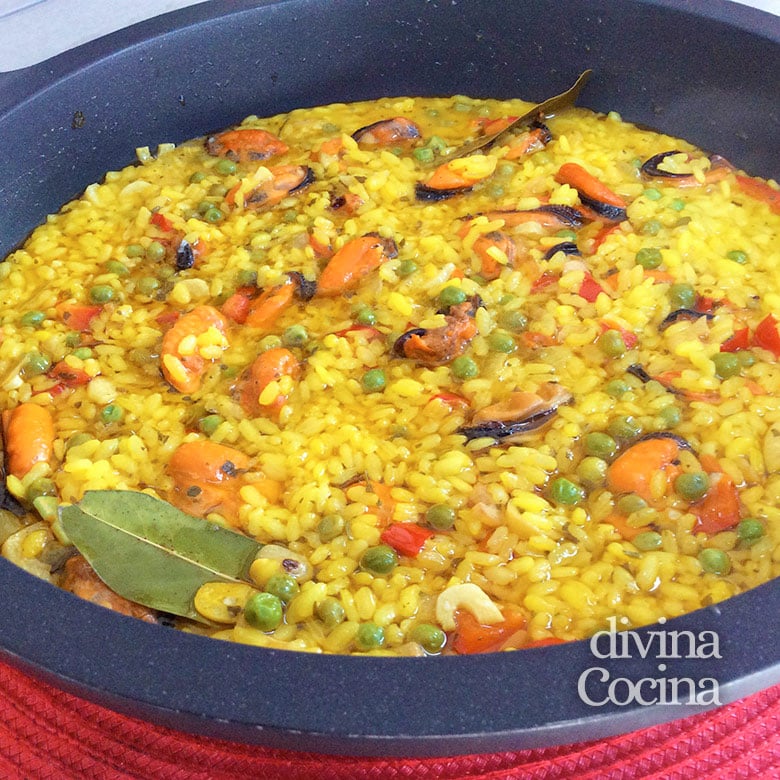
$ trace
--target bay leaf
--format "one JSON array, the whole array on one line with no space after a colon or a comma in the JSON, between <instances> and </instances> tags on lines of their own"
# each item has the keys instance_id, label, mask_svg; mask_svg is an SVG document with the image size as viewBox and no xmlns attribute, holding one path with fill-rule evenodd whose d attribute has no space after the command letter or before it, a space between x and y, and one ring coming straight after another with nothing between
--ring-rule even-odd
<instances>
[{"instance_id":1,"label":"bay leaf","mask_svg":"<svg viewBox=\"0 0 780 780\"><path fill-rule=\"evenodd\" d=\"M129 491L87 491L80 502L60 508L60 520L68 538L84 556L107 586L123 597L151 608L204 622L193 606L194 593L206 582L247 580L249 568L262 547L254 540L210 522L188 515L167 502L144 493Z\"/></svg>"}]
</instances>

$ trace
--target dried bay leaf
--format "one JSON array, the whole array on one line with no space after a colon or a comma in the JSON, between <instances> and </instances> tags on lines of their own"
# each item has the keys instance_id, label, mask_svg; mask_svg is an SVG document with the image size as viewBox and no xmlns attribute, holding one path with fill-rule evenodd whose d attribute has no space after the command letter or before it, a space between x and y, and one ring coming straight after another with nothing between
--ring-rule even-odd
<instances>
[{"instance_id":1,"label":"dried bay leaf","mask_svg":"<svg viewBox=\"0 0 780 780\"><path fill-rule=\"evenodd\" d=\"M108 490L87 492L79 503L59 508L61 523L69 539L85 557L105 584L124 598L152 608L203 622L193 605L194 594L205 582L248 580L248 569L262 547L254 540L210 522L190 516L168 503L141 492Z\"/></svg>"}]
</instances>

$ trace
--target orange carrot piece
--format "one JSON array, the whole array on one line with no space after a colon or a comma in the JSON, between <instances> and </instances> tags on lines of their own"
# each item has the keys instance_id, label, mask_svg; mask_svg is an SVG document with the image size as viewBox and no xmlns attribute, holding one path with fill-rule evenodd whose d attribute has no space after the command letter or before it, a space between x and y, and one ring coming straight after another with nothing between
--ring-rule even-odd
<instances>
[{"instance_id":1,"label":"orange carrot piece","mask_svg":"<svg viewBox=\"0 0 780 780\"><path fill-rule=\"evenodd\" d=\"M90 305L62 302L55 306L57 312L63 323L73 330L82 332L90 329L91 319L101 313L103 307L99 305Z\"/></svg>"},{"instance_id":2,"label":"orange carrot piece","mask_svg":"<svg viewBox=\"0 0 780 780\"><path fill-rule=\"evenodd\" d=\"M640 533L647 529L639 527L634 527L627 525L626 518L622 513L613 512L602 521L613 526L624 539L631 541Z\"/></svg>"},{"instance_id":3,"label":"orange carrot piece","mask_svg":"<svg viewBox=\"0 0 780 780\"><path fill-rule=\"evenodd\" d=\"M291 280L267 289L250 304L244 323L250 327L267 329L271 328L284 311L293 303L296 286Z\"/></svg>"},{"instance_id":4,"label":"orange carrot piece","mask_svg":"<svg viewBox=\"0 0 780 780\"><path fill-rule=\"evenodd\" d=\"M374 235L367 235L351 240L335 253L321 273L317 286L317 294L330 297L339 295L358 286L362 279L380 266L384 261L388 259L382 239Z\"/></svg>"},{"instance_id":5,"label":"orange carrot piece","mask_svg":"<svg viewBox=\"0 0 780 780\"><path fill-rule=\"evenodd\" d=\"M650 481L655 471L664 470L669 478L679 471L672 465L679 453L679 445L673 439L663 438L655 438L638 442L625 451L614 460L607 470L607 486L614 493L635 493L650 503L654 500L650 490Z\"/></svg>"},{"instance_id":6,"label":"orange carrot piece","mask_svg":"<svg viewBox=\"0 0 780 780\"><path fill-rule=\"evenodd\" d=\"M294 355L288 350L284 348L274 348L260 354L251 365L247 377L241 382L239 394L241 406L248 414L277 416L289 397L280 392L270 404L261 404L259 398L265 389L272 381L276 381L285 375L297 378L300 372L300 366Z\"/></svg>"},{"instance_id":7,"label":"orange carrot piece","mask_svg":"<svg viewBox=\"0 0 780 780\"><path fill-rule=\"evenodd\" d=\"M567 184L575 189L580 193L593 200L626 209L627 203L623 198L615 193L594 176L577 163L564 163L555 175L556 183Z\"/></svg>"},{"instance_id":8,"label":"orange carrot piece","mask_svg":"<svg viewBox=\"0 0 780 780\"><path fill-rule=\"evenodd\" d=\"M52 456L55 434L53 417L47 408L33 403L23 403L13 409L3 412L3 421L5 437L6 460L5 465L8 473L21 479L39 462L49 462Z\"/></svg>"}]
</instances>

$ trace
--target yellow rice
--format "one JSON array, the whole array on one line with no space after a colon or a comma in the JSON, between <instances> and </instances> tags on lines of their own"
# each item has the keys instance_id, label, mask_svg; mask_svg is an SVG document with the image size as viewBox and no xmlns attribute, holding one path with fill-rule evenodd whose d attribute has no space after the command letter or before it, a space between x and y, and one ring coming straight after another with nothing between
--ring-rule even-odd
<instances>
[{"instance_id":1,"label":"yellow rice","mask_svg":"<svg viewBox=\"0 0 780 780\"><path fill-rule=\"evenodd\" d=\"M714 184L682 189L640 177L637 162L670 148L703 158L689 143L576 108L547 121L554 139L546 148L508 164L505 145L491 148L497 172L468 193L440 203L415 202L414 186L431 173L408 150L364 149L350 137L356 128L393 116L406 116L421 126L422 143L437 135L453 148L474 134L477 119L521 114L527 103L459 98L404 98L307 109L268 119L248 117L241 126L267 128L291 147L275 163L309 164L316 178L311 186L266 211L224 205L224 193L261 164L239 165L236 174L221 175L200 141L138 153L142 163L112 172L41 225L0 267L0 410L31 401L51 408L57 426L53 460L8 485L23 501L34 479L52 478L60 504L78 501L87 489L145 490L166 499L173 486L165 467L181 442L207 437L196 424L206 414L221 418L209 437L249 455L259 472L284 486L277 502L246 485L234 527L262 542L280 545L309 562L313 575L286 608L286 622L273 632L259 631L241 617L217 630L182 623L182 628L250 644L323 652L354 652L360 625L371 622L385 630L381 653L420 652L411 639L415 625L435 623L438 594L453 585L473 583L500 609L515 608L527 616L525 642L587 638L615 615L624 627L647 624L719 602L777 576L780 566L780 368L772 352L752 346L754 361L729 378L718 378L712 358L734 331L780 311L780 217L765 203L740 191L734 173ZM584 485L586 496L577 506L556 503L549 490L559 476L581 485L584 436L631 415L645 433L669 429L689 442L697 455L713 456L739 487L742 517L758 518L765 533L750 545L731 528L712 534L696 532L694 515L675 497L637 523L660 534L660 548L641 551L608 521L619 499L603 483ZM277 285L291 269L315 281L323 268L309 239L336 249L370 231L395 240L400 252L363 281L355 293L295 305L266 333L231 324L228 349L207 370L201 390L189 396L173 391L160 375L161 315L207 303L218 307L239 285L239 273L255 271L259 288ZM481 281L474 241L502 224L483 219L459 237L460 218L496 209L532 209L547 203L578 207L578 191L554 178L564 162L578 162L628 202L628 217L592 254L589 249L601 225L587 224L576 236L589 272L607 291L592 302L578 295L584 272L564 269L566 255L541 258L562 237L528 227L523 238L540 270L561 276L556 286L534 292L532 278L494 254L503 269L495 281ZM437 295L449 285L480 296L486 306L476 312L478 334L467 348L479 375L461 381L449 365L430 368L390 355L392 341L411 326L437 328ZM286 327L303 324L310 340L296 352L305 364L278 419L245 414L228 388L259 352L279 345ZM467 440L458 431L472 415L515 390L537 391L546 382L556 382L574 395L547 426L516 445ZM417 556L403 556L388 575L374 575L359 565L365 549L378 545L387 523L418 523L438 503L456 510L454 529L434 533ZM208 247L192 269L161 273L160 299L139 292L138 280L157 271L144 256L127 257L128 245L146 247L161 234L149 221L159 210L188 241ZM90 355L77 357L54 307L61 301L87 302L94 285L110 286L114 296L92 322ZM56 523L25 527L4 545L4 554L40 576L58 580L41 561L46 546L64 543ZM670 311L670 279L730 305L715 308L713 320L681 321L662 331L657 326ZM25 358L33 351L87 372L93 381L53 397L51 377L25 373ZM533 347L517 332L512 354L492 350L490 338L511 310L524 313L530 331L556 340L554 345ZM639 336L637 347L613 359L597 346L604 319ZM654 377L673 370L678 392L717 393L717 400L691 400L625 373L630 364L640 364ZM724 550L732 566L728 574L706 572L698 556L704 547ZM635 261L639 249L660 247L665 278L656 280ZM317 617L316 607L328 596L340 601L346 620L331 629ZM361 305L373 309L380 340L359 331L336 335L353 325ZM363 200L355 215L331 209L332 191L351 193ZM365 370L377 367L386 371L385 391L366 393L360 385ZM323 542L317 529L323 517L336 514L346 521L343 533ZM371 482L392 488L393 518L383 518ZM317 153L323 140L343 135L344 161ZM221 207L225 218L211 225L197 210L204 200ZM272 560L254 572L257 590L280 566ZM122 420L105 423L100 413L110 403L122 408ZM46 319L35 328L21 323L24 312L43 311ZM457 393L469 406L435 400L442 393ZM105 267L109 261L121 261L130 273L121 276ZM611 379L626 382L625 393L605 392ZM680 420L669 428L663 410L677 408ZM408 277L399 272L404 261L417 264ZM735 250L745 253L745 264L728 257Z\"/></svg>"}]
</instances>

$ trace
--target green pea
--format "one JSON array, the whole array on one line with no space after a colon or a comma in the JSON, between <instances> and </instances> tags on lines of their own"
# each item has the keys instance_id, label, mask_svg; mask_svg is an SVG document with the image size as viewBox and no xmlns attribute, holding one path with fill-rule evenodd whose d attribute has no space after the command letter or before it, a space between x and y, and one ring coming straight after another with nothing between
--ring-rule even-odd
<instances>
[{"instance_id":1,"label":"green pea","mask_svg":"<svg viewBox=\"0 0 780 780\"><path fill-rule=\"evenodd\" d=\"M274 631L282 623L283 617L283 606L281 600L271 593L263 592L253 594L246 603L244 609L244 616L248 624L252 627L264 632Z\"/></svg>"},{"instance_id":2,"label":"green pea","mask_svg":"<svg viewBox=\"0 0 780 780\"><path fill-rule=\"evenodd\" d=\"M608 357L620 357L626 352L626 346L622 336L619 331L611 329L604 332L598 339L597 344L600 350Z\"/></svg>"},{"instance_id":3,"label":"green pea","mask_svg":"<svg viewBox=\"0 0 780 780\"><path fill-rule=\"evenodd\" d=\"M239 287L253 287L257 285L258 277L257 271L249 269L240 269L236 276L236 282Z\"/></svg>"},{"instance_id":4,"label":"green pea","mask_svg":"<svg viewBox=\"0 0 780 780\"><path fill-rule=\"evenodd\" d=\"M708 475L703 472L682 473L674 480L674 489L681 497L689 501L695 501L703 497L709 489L710 485L710 480Z\"/></svg>"},{"instance_id":5,"label":"green pea","mask_svg":"<svg viewBox=\"0 0 780 780\"><path fill-rule=\"evenodd\" d=\"M565 505L576 505L585 499L585 492L583 488L575 483L564 477L558 477L552 483L550 489L550 494L555 503Z\"/></svg>"},{"instance_id":6,"label":"green pea","mask_svg":"<svg viewBox=\"0 0 780 780\"><path fill-rule=\"evenodd\" d=\"M441 307L445 309L449 309L452 306L460 304L466 301L468 296L461 288L454 286L447 286L441 290L438 297L438 301Z\"/></svg>"},{"instance_id":7,"label":"green pea","mask_svg":"<svg viewBox=\"0 0 780 780\"><path fill-rule=\"evenodd\" d=\"M646 501L637 494L631 493L623 496L619 499L616 505L619 512L626 515L630 515L647 508L648 505Z\"/></svg>"},{"instance_id":8,"label":"green pea","mask_svg":"<svg viewBox=\"0 0 780 780\"><path fill-rule=\"evenodd\" d=\"M206 221L212 224L216 224L222 220L224 215L221 210L215 207L211 207L205 212L203 216Z\"/></svg>"},{"instance_id":9,"label":"green pea","mask_svg":"<svg viewBox=\"0 0 780 780\"><path fill-rule=\"evenodd\" d=\"M447 147L447 143L440 136L435 135L430 138L427 144L428 147L432 149L436 153L442 153Z\"/></svg>"},{"instance_id":10,"label":"green pea","mask_svg":"<svg viewBox=\"0 0 780 780\"><path fill-rule=\"evenodd\" d=\"M346 614L344 608L338 600L329 596L315 606L315 615L324 623L327 628L332 628L341 623L346 619Z\"/></svg>"},{"instance_id":11,"label":"green pea","mask_svg":"<svg viewBox=\"0 0 780 780\"><path fill-rule=\"evenodd\" d=\"M740 366L744 368L748 368L754 365L757 359L755 355L751 352L746 350L741 350L736 353Z\"/></svg>"},{"instance_id":12,"label":"green pea","mask_svg":"<svg viewBox=\"0 0 780 780\"><path fill-rule=\"evenodd\" d=\"M492 182L486 189L487 195L493 199L497 199L501 197L505 194L505 190L504 186L496 182Z\"/></svg>"},{"instance_id":13,"label":"green pea","mask_svg":"<svg viewBox=\"0 0 780 780\"><path fill-rule=\"evenodd\" d=\"M516 167L513 163L509 162L505 162L498 165L496 175L505 178L512 176L514 174Z\"/></svg>"},{"instance_id":14,"label":"green pea","mask_svg":"<svg viewBox=\"0 0 780 780\"><path fill-rule=\"evenodd\" d=\"M491 351L508 354L514 352L517 348L514 338L510 334L503 331L493 331L488 338L488 345Z\"/></svg>"},{"instance_id":15,"label":"green pea","mask_svg":"<svg viewBox=\"0 0 780 780\"><path fill-rule=\"evenodd\" d=\"M722 550L715 548L705 548L699 552L698 557L699 562L705 572L720 575L727 575L731 570L731 562L727 553Z\"/></svg>"},{"instance_id":16,"label":"green pea","mask_svg":"<svg viewBox=\"0 0 780 780\"><path fill-rule=\"evenodd\" d=\"M364 373L361 382L364 391L370 393L383 391L386 386L386 376L383 369L376 368L368 370Z\"/></svg>"},{"instance_id":17,"label":"green pea","mask_svg":"<svg viewBox=\"0 0 780 780\"><path fill-rule=\"evenodd\" d=\"M428 147L418 147L413 152L413 156L420 162L425 163L429 163L433 161L435 156L433 150Z\"/></svg>"},{"instance_id":18,"label":"green pea","mask_svg":"<svg viewBox=\"0 0 780 780\"><path fill-rule=\"evenodd\" d=\"M639 436L642 432L642 426L632 415L615 417L609 424L607 429L609 434L617 439L629 440Z\"/></svg>"},{"instance_id":19,"label":"green pea","mask_svg":"<svg viewBox=\"0 0 780 780\"><path fill-rule=\"evenodd\" d=\"M206 178L206 174L201 171L195 171L189 178L189 182L194 184L202 181Z\"/></svg>"},{"instance_id":20,"label":"green pea","mask_svg":"<svg viewBox=\"0 0 780 780\"><path fill-rule=\"evenodd\" d=\"M606 461L598 457L592 456L588 456L581 461L577 468L577 475L582 482L589 485L597 485L605 480L608 466Z\"/></svg>"},{"instance_id":21,"label":"green pea","mask_svg":"<svg viewBox=\"0 0 780 780\"><path fill-rule=\"evenodd\" d=\"M366 651L378 648L384 645L385 639L385 632L384 628L372 622L361 623L358 629L355 639L356 646L360 650Z\"/></svg>"},{"instance_id":22,"label":"green pea","mask_svg":"<svg viewBox=\"0 0 780 780\"><path fill-rule=\"evenodd\" d=\"M404 259L398 264L397 271L398 275L402 277L406 277L412 275L419 269L415 261L410 259Z\"/></svg>"},{"instance_id":23,"label":"green pea","mask_svg":"<svg viewBox=\"0 0 780 780\"><path fill-rule=\"evenodd\" d=\"M146 258L151 261L160 261L165 255L165 248L159 241L153 241L146 247Z\"/></svg>"},{"instance_id":24,"label":"green pea","mask_svg":"<svg viewBox=\"0 0 780 780\"><path fill-rule=\"evenodd\" d=\"M642 227L640 232L644 235L653 236L657 235L661 230L662 226L660 222L656 220L648 220Z\"/></svg>"},{"instance_id":25,"label":"green pea","mask_svg":"<svg viewBox=\"0 0 780 780\"><path fill-rule=\"evenodd\" d=\"M121 421L124 415L124 412L122 408L114 404L110 404L101 409L100 418L103 423L109 424Z\"/></svg>"},{"instance_id":26,"label":"green pea","mask_svg":"<svg viewBox=\"0 0 780 780\"><path fill-rule=\"evenodd\" d=\"M45 355L36 351L27 354L22 371L25 377L30 377L40 375L46 373L51 366L51 360Z\"/></svg>"},{"instance_id":27,"label":"green pea","mask_svg":"<svg viewBox=\"0 0 780 780\"><path fill-rule=\"evenodd\" d=\"M696 301L696 293L694 287L687 283L675 283L670 286L669 291L669 296L672 309L688 308L689 309L693 307Z\"/></svg>"},{"instance_id":28,"label":"green pea","mask_svg":"<svg viewBox=\"0 0 780 780\"><path fill-rule=\"evenodd\" d=\"M460 356L451 362L451 371L454 377L461 380L465 380L475 378L479 373L477 365L471 357L467 356Z\"/></svg>"},{"instance_id":29,"label":"green pea","mask_svg":"<svg viewBox=\"0 0 780 780\"><path fill-rule=\"evenodd\" d=\"M220 415L215 414L211 414L201 418L198 422L198 427L201 432L208 436L212 435L214 433L224 420Z\"/></svg>"},{"instance_id":30,"label":"green pea","mask_svg":"<svg viewBox=\"0 0 780 780\"><path fill-rule=\"evenodd\" d=\"M88 347L81 347L73 351L73 356L81 360L87 360L93 356L92 350Z\"/></svg>"},{"instance_id":31,"label":"green pea","mask_svg":"<svg viewBox=\"0 0 780 780\"><path fill-rule=\"evenodd\" d=\"M662 538L660 534L654 531L647 531L639 534L634 538L633 543L639 550L646 551L650 551L660 549L662 545Z\"/></svg>"},{"instance_id":32,"label":"green pea","mask_svg":"<svg viewBox=\"0 0 780 780\"><path fill-rule=\"evenodd\" d=\"M50 478L40 477L31 482L28 486L26 490L25 496L28 502L32 503L38 498L42 496L57 496L56 484Z\"/></svg>"},{"instance_id":33,"label":"green pea","mask_svg":"<svg viewBox=\"0 0 780 780\"><path fill-rule=\"evenodd\" d=\"M445 632L440 627L433 624L425 623L418 623L412 630L409 637L411 641L415 642L421 646L426 653L433 654L439 653L445 646L447 639Z\"/></svg>"},{"instance_id":34,"label":"green pea","mask_svg":"<svg viewBox=\"0 0 780 780\"><path fill-rule=\"evenodd\" d=\"M309 337L306 329L303 325L296 324L286 328L282 334L281 339L282 344L287 347L300 347L307 343Z\"/></svg>"},{"instance_id":35,"label":"green pea","mask_svg":"<svg viewBox=\"0 0 780 780\"><path fill-rule=\"evenodd\" d=\"M237 166L235 162L229 159L221 159L215 166L216 171L221 175L231 175L235 174L237 170Z\"/></svg>"},{"instance_id":36,"label":"green pea","mask_svg":"<svg viewBox=\"0 0 780 780\"><path fill-rule=\"evenodd\" d=\"M648 270L656 269L662 264L663 260L661 252L658 248L650 247L646 247L639 250L636 255L636 262L644 268Z\"/></svg>"},{"instance_id":37,"label":"green pea","mask_svg":"<svg viewBox=\"0 0 780 780\"><path fill-rule=\"evenodd\" d=\"M322 518L317 527L317 532L322 542L329 542L343 533L345 529L345 521L340 515L334 514L329 514Z\"/></svg>"},{"instance_id":38,"label":"green pea","mask_svg":"<svg viewBox=\"0 0 780 780\"><path fill-rule=\"evenodd\" d=\"M723 352L718 352L711 358L715 368L715 372L718 377L722 379L728 378L739 374L741 367L739 358L735 353Z\"/></svg>"},{"instance_id":39,"label":"green pea","mask_svg":"<svg viewBox=\"0 0 780 780\"><path fill-rule=\"evenodd\" d=\"M137 243L133 243L126 246L125 251L125 255L130 258L134 258L143 256L147 252L142 245Z\"/></svg>"},{"instance_id":40,"label":"green pea","mask_svg":"<svg viewBox=\"0 0 780 780\"><path fill-rule=\"evenodd\" d=\"M66 334L65 339L65 346L69 348L73 348L78 347L81 343L81 333L76 331L71 331Z\"/></svg>"},{"instance_id":41,"label":"green pea","mask_svg":"<svg viewBox=\"0 0 780 780\"><path fill-rule=\"evenodd\" d=\"M139 279L136 285L136 288L140 294L151 297L153 296L160 287L160 281L156 277L150 276L144 276Z\"/></svg>"},{"instance_id":42,"label":"green pea","mask_svg":"<svg viewBox=\"0 0 780 780\"><path fill-rule=\"evenodd\" d=\"M662 197L662 193L658 189L654 188L649 188L644 190L644 196L649 200L654 201L658 201Z\"/></svg>"},{"instance_id":43,"label":"green pea","mask_svg":"<svg viewBox=\"0 0 780 780\"><path fill-rule=\"evenodd\" d=\"M563 229L556 232L555 236L562 239L573 242L577 240L577 234L575 231L568 229Z\"/></svg>"},{"instance_id":44,"label":"green pea","mask_svg":"<svg viewBox=\"0 0 780 780\"><path fill-rule=\"evenodd\" d=\"M339 132L340 126L328 121L322 123L321 130L323 134L331 134Z\"/></svg>"},{"instance_id":45,"label":"green pea","mask_svg":"<svg viewBox=\"0 0 780 780\"><path fill-rule=\"evenodd\" d=\"M91 436L85 432L78 432L71 435L68 439L65 446L66 452L71 449L79 446L87 442L93 440Z\"/></svg>"},{"instance_id":46,"label":"green pea","mask_svg":"<svg viewBox=\"0 0 780 780\"><path fill-rule=\"evenodd\" d=\"M755 518L745 518L737 525L737 535L739 540L748 544L752 544L763 536L765 532L765 528L759 519Z\"/></svg>"},{"instance_id":47,"label":"green pea","mask_svg":"<svg viewBox=\"0 0 780 780\"><path fill-rule=\"evenodd\" d=\"M293 599L300 591L300 587L297 581L289 575L285 574L275 574L270 577L266 584L264 589L266 593L269 593L277 597L282 603L287 603Z\"/></svg>"},{"instance_id":48,"label":"green pea","mask_svg":"<svg viewBox=\"0 0 780 780\"><path fill-rule=\"evenodd\" d=\"M38 310L32 310L27 312L21 317L20 322L21 325L27 327L36 327L43 323L46 317L45 312Z\"/></svg>"},{"instance_id":49,"label":"green pea","mask_svg":"<svg viewBox=\"0 0 780 780\"><path fill-rule=\"evenodd\" d=\"M454 110L458 112L465 113L472 111L472 106L473 105L461 102L456 102L454 106Z\"/></svg>"},{"instance_id":50,"label":"green pea","mask_svg":"<svg viewBox=\"0 0 780 780\"><path fill-rule=\"evenodd\" d=\"M456 513L453 508L445 504L437 504L430 507L426 513L426 520L427 524L436 529L442 531L452 529L456 518Z\"/></svg>"},{"instance_id":51,"label":"green pea","mask_svg":"<svg viewBox=\"0 0 780 780\"><path fill-rule=\"evenodd\" d=\"M618 398L628 392L631 388L629 384L623 380L618 379L612 380L605 385L604 390L610 397Z\"/></svg>"},{"instance_id":52,"label":"green pea","mask_svg":"<svg viewBox=\"0 0 780 780\"><path fill-rule=\"evenodd\" d=\"M681 422L682 414L680 410L675 405L670 405L659 411L659 418L664 429L670 429L676 427Z\"/></svg>"},{"instance_id":53,"label":"green pea","mask_svg":"<svg viewBox=\"0 0 780 780\"><path fill-rule=\"evenodd\" d=\"M389 573L398 565L398 556L395 550L388 545L383 544L367 548L361 557L360 562L361 568L375 575L384 575Z\"/></svg>"},{"instance_id":54,"label":"green pea","mask_svg":"<svg viewBox=\"0 0 780 780\"><path fill-rule=\"evenodd\" d=\"M106 269L108 273L115 274L119 276L125 276L129 274L129 270L127 266L123 263L115 260L111 260L106 263Z\"/></svg>"},{"instance_id":55,"label":"green pea","mask_svg":"<svg viewBox=\"0 0 780 780\"><path fill-rule=\"evenodd\" d=\"M91 301L95 303L106 303L112 300L115 296L115 291L109 285L96 285L91 288L89 293Z\"/></svg>"},{"instance_id":56,"label":"green pea","mask_svg":"<svg viewBox=\"0 0 780 780\"><path fill-rule=\"evenodd\" d=\"M739 250L731 250L726 255L727 259L742 265L746 264L748 260L747 254L743 251Z\"/></svg>"},{"instance_id":57,"label":"green pea","mask_svg":"<svg viewBox=\"0 0 780 780\"><path fill-rule=\"evenodd\" d=\"M228 191L228 187L223 184L218 183L211 186L207 194L217 198L222 198L226 195Z\"/></svg>"},{"instance_id":58,"label":"green pea","mask_svg":"<svg viewBox=\"0 0 780 780\"><path fill-rule=\"evenodd\" d=\"M285 222L289 223L293 223L297 221L298 213L295 209L288 209L283 213L282 218Z\"/></svg>"},{"instance_id":59,"label":"green pea","mask_svg":"<svg viewBox=\"0 0 780 780\"><path fill-rule=\"evenodd\" d=\"M588 455L595 456L601 458L611 458L617 453L617 443L613 437L603 432L593 432L586 435L584 442L585 450Z\"/></svg>"},{"instance_id":60,"label":"green pea","mask_svg":"<svg viewBox=\"0 0 780 780\"><path fill-rule=\"evenodd\" d=\"M210 208L215 208L215 204L211 201L205 200L200 202L197 206L197 212L203 216Z\"/></svg>"},{"instance_id":61,"label":"green pea","mask_svg":"<svg viewBox=\"0 0 780 780\"><path fill-rule=\"evenodd\" d=\"M366 307L359 310L356 315L355 320L359 325L372 326L376 324L377 318L373 310L367 307Z\"/></svg>"},{"instance_id":62,"label":"green pea","mask_svg":"<svg viewBox=\"0 0 780 780\"><path fill-rule=\"evenodd\" d=\"M499 318L499 322L501 326L509 331L517 333L525 331L528 326L528 319L525 314L518 310L510 310L502 313Z\"/></svg>"},{"instance_id":63,"label":"green pea","mask_svg":"<svg viewBox=\"0 0 780 780\"><path fill-rule=\"evenodd\" d=\"M678 212L684 209L686 204L683 200L678 198L670 202L669 207L673 210Z\"/></svg>"}]
</instances>

